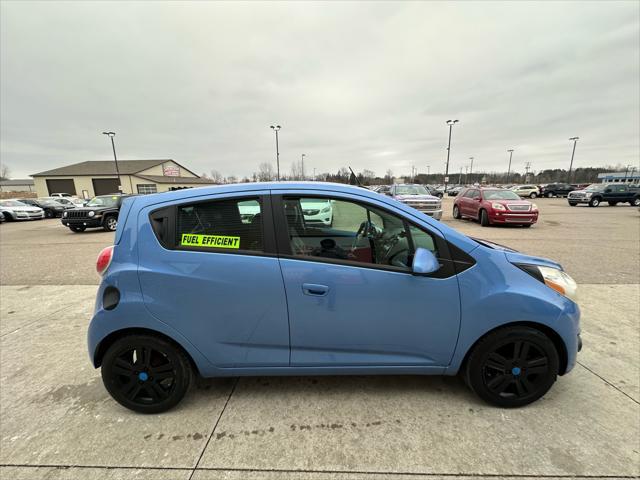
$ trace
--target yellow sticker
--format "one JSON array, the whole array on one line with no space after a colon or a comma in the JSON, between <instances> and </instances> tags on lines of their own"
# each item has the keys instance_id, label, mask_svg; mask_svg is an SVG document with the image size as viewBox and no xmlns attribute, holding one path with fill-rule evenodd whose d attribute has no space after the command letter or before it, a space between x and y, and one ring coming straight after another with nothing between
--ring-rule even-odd
<instances>
[{"instance_id":1,"label":"yellow sticker","mask_svg":"<svg viewBox=\"0 0 640 480\"><path fill-rule=\"evenodd\" d=\"M239 249L240 241L240 237L230 236L209 235L195 234L182 234L181 241L181 246L196 246L218 248Z\"/></svg>"}]
</instances>

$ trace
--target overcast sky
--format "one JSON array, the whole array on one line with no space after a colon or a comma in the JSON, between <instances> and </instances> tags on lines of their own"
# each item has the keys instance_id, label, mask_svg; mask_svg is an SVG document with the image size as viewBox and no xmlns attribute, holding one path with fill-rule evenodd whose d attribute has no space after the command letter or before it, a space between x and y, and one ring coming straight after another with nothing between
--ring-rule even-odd
<instances>
[{"instance_id":1,"label":"overcast sky","mask_svg":"<svg viewBox=\"0 0 640 480\"><path fill-rule=\"evenodd\" d=\"M474 170L506 171L507 148L514 148L513 169L523 171L528 160L534 170L568 166L571 152L569 137L579 136L575 166L598 166L618 163L639 165L640 145L640 2L448 3L426 2L325 3L85 2L1 2L1 108L0 156L16 178L75 162L113 158L110 145L102 130L115 130L118 155L121 159L172 158L198 173L218 169L223 175L249 176L261 162L275 162L275 139L268 125L280 123L281 170L285 172L305 152L307 170L332 171L349 164L356 170L368 168L383 176L388 167L397 175L409 173L412 165L425 172L444 172L449 119L460 119L453 131L450 170L456 172L474 156Z\"/></svg>"}]
</instances>

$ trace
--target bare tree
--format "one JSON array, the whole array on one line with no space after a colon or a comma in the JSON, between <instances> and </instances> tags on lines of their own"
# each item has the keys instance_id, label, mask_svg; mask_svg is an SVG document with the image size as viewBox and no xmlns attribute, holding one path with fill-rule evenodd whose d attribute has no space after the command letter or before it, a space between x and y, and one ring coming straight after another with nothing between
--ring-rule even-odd
<instances>
[{"instance_id":1,"label":"bare tree","mask_svg":"<svg viewBox=\"0 0 640 480\"><path fill-rule=\"evenodd\" d=\"M236 176L235 176L232 175L225 178L223 183L238 183L238 180Z\"/></svg>"},{"instance_id":2,"label":"bare tree","mask_svg":"<svg viewBox=\"0 0 640 480\"><path fill-rule=\"evenodd\" d=\"M220 184L224 182L224 180L222 174L218 171L214 169L212 169L210 173L210 179L215 183Z\"/></svg>"},{"instance_id":3,"label":"bare tree","mask_svg":"<svg viewBox=\"0 0 640 480\"><path fill-rule=\"evenodd\" d=\"M363 183L369 185L375 178L375 172L371 170L367 169L364 169L361 174L362 177L361 180Z\"/></svg>"},{"instance_id":4,"label":"bare tree","mask_svg":"<svg viewBox=\"0 0 640 480\"><path fill-rule=\"evenodd\" d=\"M385 178L385 182L388 184L392 184L393 182L393 173L391 169L389 169L386 171Z\"/></svg>"},{"instance_id":5,"label":"bare tree","mask_svg":"<svg viewBox=\"0 0 640 480\"><path fill-rule=\"evenodd\" d=\"M273 181L275 174L273 168L271 164L266 162L262 162L258 167L258 173L253 175L257 175L257 180L262 182L267 181Z\"/></svg>"},{"instance_id":6,"label":"bare tree","mask_svg":"<svg viewBox=\"0 0 640 480\"><path fill-rule=\"evenodd\" d=\"M301 164L298 162L293 162L291 165L291 180L298 180L302 179L302 171Z\"/></svg>"},{"instance_id":7,"label":"bare tree","mask_svg":"<svg viewBox=\"0 0 640 480\"><path fill-rule=\"evenodd\" d=\"M6 164L2 164L0 167L0 180L6 180L10 178L11 173L10 169Z\"/></svg>"}]
</instances>

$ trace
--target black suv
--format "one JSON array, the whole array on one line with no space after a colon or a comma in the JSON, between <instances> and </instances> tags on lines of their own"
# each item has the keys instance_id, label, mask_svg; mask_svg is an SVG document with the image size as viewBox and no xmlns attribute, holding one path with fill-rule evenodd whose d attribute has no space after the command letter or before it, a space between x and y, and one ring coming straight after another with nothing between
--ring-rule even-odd
<instances>
[{"instance_id":1,"label":"black suv","mask_svg":"<svg viewBox=\"0 0 640 480\"><path fill-rule=\"evenodd\" d=\"M569 205L574 206L580 203L588 203L590 207L597 207L605 200L610 206L614 206L620 203L628 203L634 206L640 206L640 188L636 185L629 186L622 184L594 184L582 190L577 190L570 193L567 198Z\"/></svg>"},{"instance_id":2,"label":"black suv","mask_svg":"<svg viewBox=\"0 0 640 480\"><path fill-rule=\"evenodd\" d=\"M87 228L102 228L108 231L116 231L119 212L123 200L132 195L113 194L109 195L96 196L88 202L86 206L66 211L63 215L62 220L62 224L68 227L74 232L82 232Z\"/></svg>"},{"instance_id":3,"label":"black suv","mask_svg":"<svg viewBox=\"0 0 640 480\"><path fill-rule=\"evenodd\" d=\"M566 183L552 183L545 186L541 188L541 196L548 197L548 198L555 197L565 197L572 191L577 188Z\"/></svg>"}]
</instances>

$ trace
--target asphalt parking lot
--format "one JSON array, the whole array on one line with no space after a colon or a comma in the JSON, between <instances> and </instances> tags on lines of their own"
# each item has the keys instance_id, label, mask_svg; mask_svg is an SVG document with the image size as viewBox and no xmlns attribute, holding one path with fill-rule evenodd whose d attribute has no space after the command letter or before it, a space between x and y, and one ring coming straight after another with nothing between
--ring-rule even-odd
<instances>
[{"instance_id":1,"label":"asphalt parking lot","mask_svg":"<svg viewBox=\"0 0 640 480\"><path fill-rule=\"evenodd\" d=\"M0 225L0 477L15 479L141 478L146 479L266 479L517 478L627 478L640 476L640 212L628 206L569 207L564 199L539 199L540 222L532 228L504 227L481 228L476 222L451 219L452 198L445 198L444 222L470 235L504 244L524 252L558 259L579 284L584 346L573 373L561 378L547 396L522 410L501 410L483 404L458 379L414 376L255 378L210 380L195 386L178 408L161 415L143 416L126 410L110 399L87 356L85 336L99 279L94 270L97 253L112 242L113 234L101 231L73 234L56 219Z\"/></svg>"}]
</instances>

